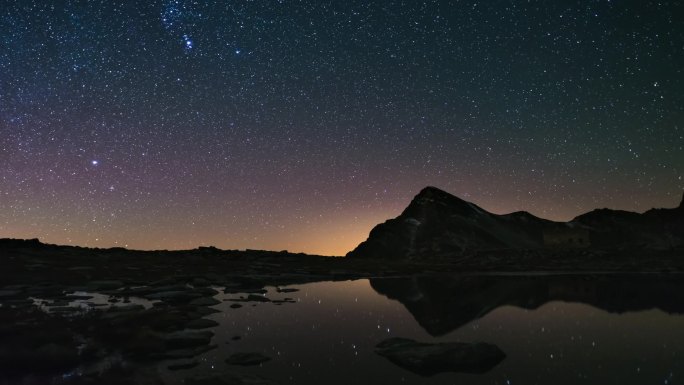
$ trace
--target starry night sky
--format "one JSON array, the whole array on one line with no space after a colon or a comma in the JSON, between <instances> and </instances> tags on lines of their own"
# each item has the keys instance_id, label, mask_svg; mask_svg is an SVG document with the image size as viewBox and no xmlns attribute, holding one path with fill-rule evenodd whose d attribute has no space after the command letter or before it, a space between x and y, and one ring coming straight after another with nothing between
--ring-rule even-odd
<instances>
[{"instance_id":1,"label":"starry night sky","mask_svg":"<svg viewBox=\"0 0 684 385\"><path fill-rule=\"evenodd\" d=\"M340 256L365 239L373 225L399 214L421 187L434 185L497 213L525 210L547 219L566 220L599 206L640 211L653 207L675 207L684 187L684 7L680 1L355 1L114 0L68 1L1 0L0 13L0 237L38 238L51 243L155 249L193 248L199 245L297 251Z\"/></svg>"}]
</instances>

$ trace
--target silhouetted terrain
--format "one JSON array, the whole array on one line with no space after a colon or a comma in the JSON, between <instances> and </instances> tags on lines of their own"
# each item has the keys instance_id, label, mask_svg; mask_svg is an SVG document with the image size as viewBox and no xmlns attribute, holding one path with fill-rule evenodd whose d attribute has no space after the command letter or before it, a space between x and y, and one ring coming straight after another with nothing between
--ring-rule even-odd
<instances>
[{"instance_id":1,"label":"silhouetted terrain","mask_svg":"<svg viewBox=\"0 0 684 385\"><path fill-rule=\"evenodd\" d=\"M539 218L526 212L519 212L503 215L492 214L479 207L433 187L427 187L420 192L399 216L376 226L371 232L368 239L346 256L356 258L423 259L468 257L483 252L515 253L522 249L551 254L559 250L578 249L607 252L622 250L647 252L656 251L682 251L684 247L684 198L678 208L669 209L652 209L643 214L607 209L596 210L579 216L569 222L554 222Z\"/></svg>"}]
</instances>

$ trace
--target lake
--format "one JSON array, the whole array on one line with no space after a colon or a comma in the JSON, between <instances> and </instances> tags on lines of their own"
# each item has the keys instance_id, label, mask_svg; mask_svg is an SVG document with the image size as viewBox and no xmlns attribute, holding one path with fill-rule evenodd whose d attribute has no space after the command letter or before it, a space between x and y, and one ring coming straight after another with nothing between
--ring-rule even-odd
<instances>
[{"instance_id":1,"label":"lake","mask_svg":"<svg viewBox=\"0 0 684 385\"><path fill-rule=\"evenodd\" d=\"M249 373L281 383L304 384L550 384L677 384L684 368L684 281L680 275L643 275L451 275L366 279L332 282L321 282L279 287L267 287L263 293L222 293L216 296L222 303L213 307L221 312L205 317L218 322L212 342L217 348L199 356L200 366L182 371L161 370L165 382L180 385L185 377L228 372ZM402 337L424 342L483 342L498 346L507 356L485 373L441 373L431 376L423 376L398 366L374 352L376 344L391 337ZM257 352L272 359L259 365L244 367L226 365L225 358L237 352Z\"/></svg>"}]
</instances>

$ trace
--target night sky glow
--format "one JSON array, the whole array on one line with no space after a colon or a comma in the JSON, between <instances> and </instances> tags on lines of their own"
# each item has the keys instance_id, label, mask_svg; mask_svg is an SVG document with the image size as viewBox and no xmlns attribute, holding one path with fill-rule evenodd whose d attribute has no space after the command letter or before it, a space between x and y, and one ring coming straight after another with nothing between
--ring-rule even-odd
<instances>
[{"instance_id":1,"label":"night sky glow","mask_svg":"<svg viewBox=\"0 0 684 385\"><path fill-rule=\"evenodd\" d=\"M566 220L599 206L640 211L653 207L675 207L684 189L684 4L679 1L501 1L234 1L230 0L74 1L2 0L0 10L0 237L39 238L44 242L104 247L121 246L143 249L173 249L212 245L222 248L284 249L331 255L344 254L366 238L373 225L397 215L423 186L434 185L499 214L523 209L549 219Z\"/></svg>"}]
</instances>

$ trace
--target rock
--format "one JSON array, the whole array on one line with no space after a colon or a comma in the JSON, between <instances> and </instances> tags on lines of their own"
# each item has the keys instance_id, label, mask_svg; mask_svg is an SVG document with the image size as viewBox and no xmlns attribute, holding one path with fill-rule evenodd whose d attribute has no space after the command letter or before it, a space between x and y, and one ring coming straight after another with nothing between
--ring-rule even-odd
<instances>
[{"instance_id":1,"label":"rock","mask_svg":"<svg viewBox=\"0 0 684 385\"><path fill-rule=\"evenodd\" d=\"M204 306L202 306L195 308L194 311L202 316L203 316L214 314L219 313L222 311L213 308Z\"/></svg>"},{"instance_id":2,"label":"rock","mask_svg":"<svg viewBox=\"0 0 684 385\"><path fill-rule=\"evenodd\" d=\"M124 286L123 282L116 280L102 280L98 281L92 281L87 284L88 289L93 290L111 290L120 288Z\"/></svg>"},{"instance_id":3,"label":"rock","mask_svg":"<svg viewBox=\"0 0 684 385\"><path fill-rule=\"evenodd\" d=\"M199 362L195 360L185 360L181 361L168 365L168 369L172 371L181 370L183 370L193 368L199 365Z\"/></svg>"},{"instance_id":4,"label":"rock","mask_svg":"<svg viewBox=\"0 0 684 385\"><path fill-rule=\"evenodd\" d=\"M18 290L10 290L2 289L4 290L0 290L0 298L10 298L17 297L21 296L22 292Z\"/></svg>"},{"instance_id":5,"label":"rock","mask_svg":"<svg viewBox=\"0 0 684 385\"><path fill-rule=\"evenodd\" d=\"M174 359L191 358L207 352L217 348L217 345L206 345L192 348L182 349L176 349L167 351L158 358L164 359Z\"/></svg>"},{"instance_id":6,"label":"rock","mask_svg":"<svg viewBox=\"0 0 684 385\"><path fill-rule=\"evenodd\" d=\"M403 368L423 376L430 376L444 372L484 373L490 370L505 358L505 354L495 345L483 343L437 343L433 344L417 342L409 339L401 338L390 338L379 343L376 347L375 352Z\"/></svg>"},{"instance_id":7,"label":"rock","mask_svg":"<svg viewBox=\"0 0 684 385\"><path fill-rule=\"evenodd\" d=\"M249 366L258 365L271 360L272 359L259 353L252 352L248 353L235 353L225 360L227 364L232 365Z\"/></svg>"},{"instance_id":8,"label":"rock","mask_svg":"<svg viewBox=\"0 0 684 385\"><path fill-rule=\"evenodd\" d=\"M277 292L280 293L290 293L299 291L299 289L293 288L277 288Z\"/></svg>"},{"instance_id":9,"label":"rock","mask_svg":"<svg viewBox=\"0 0 684 385\"><path fill-rule=\"evenodd\" d=\"M270 299L264 296L260 295L253 294L249 294L246 298L244 297L237 299L231 299L228 301L237 302L270 302Z\"/></svg>"},{"instance_id":10,"label":"rock","mask_svg":"<svg viewBox=\"0 0 684 385\"><path fill-rule=\"evenodd\" d=\"M235 309L237 308L241 308L242 306L241 304L233 303L235 304L231 304L230 307L231 308Z\"/></svg>"},{"instance_id":11,"label":"rock","mask_svg":"<svg viewBox=\"0 0 684 385\"><path fill-rule=\"evenodd\" d=\"M271 302L277 305L280 305L284 303L296 303L296 301L290 298L286 298L282 300L274 300Z\"/></svg>"},{"instance_id":12,"label":"rock","mask_svg":"<svg viewBox=\"0 0 684 385\"><path fill-rule=\"evenodd\" d=\"M189 329L204 329L214 327L219 325L219 323L213 320L206 319L202 318L198 319L197 319L189 321L185 326Z\"/></svg>"},{"instance_id":13,"label":"rock","mask_svg":"<svg viewBox=\"0 0 684 385\"><path fill-rule=\"evenodd\" d=\"M206 287L211 285L211 282L205 278L203 277L196 277L192 279L191 284L196 287Z\"/></svg>"},{"instance_id":14,"label":"rock","mask_svg":"<svg viewBox=\"0 0 684 385\"><path fill-rule=\"evenodd\" d=\"M188 291L183 291L176 290L172 291L164 291L147 294L143 297L152 300L158 299L167 302L172 302L174 303L191 301L198 298L199 294Z\"/></svg>"},{"instance_id":15,"label":"rock","mask_svg":"<svg viewBox=\"0 0 684 385\"><path fill-rule=\"evenodd\" d=\"M136 312L145 310L145 306L138 304L123 304L125 305L113 306L109 309L109 312Z\"/></svg>"},{"instance_id":16,"label":"rock","mask_svg":"<svg viewBox=\"0 0 684 385\"><path fill-rule=\"evenodd\" d=\"M171 333L165 336L165 342L167 347L172 348L187 348L200 346L209 344L214 333L209 331L193 332L182 331Z\"/></svg>"},{"instance_id":17,"label":"rock","mask_svg":"<svg viewBox=\"0 0 684 385\"><path fill-rule=\"evenodd\" d=\"M216 298L208 297L202 297L192 300L189 304L189 305L196 306L212 306L217 305L221 303L221 301L214 299Z\"/></svg>"},{"instance_id":18,"label":"rock","mask_svg":"<svg viewBox=\"0 0 684 385\"><path fill-rule=\"evenodd\" d=\"M214 374L206 376L186 378L184 382L185 385L275 385L275 383L267 379L253 375L238 373L222 373L220 374Z\"/></svg>"},{"instance_id":19,"label":"rock","mask_svg":"<svg viewBox=\"0 0 684 385\"><path fill-rule=\"evenodd\" d=\"M93 298L95 297L91 295L81 294L68 294L65 296L68 300L72 301L81 300L88 300Z\"/></svg>"},{"instance_id":20,"label":"rock","mask_svg":"<svg viewBox=\"0 0 684 385\"><path fill-rule=\"evenodd\" d=\"M208 297L212 297L220 293L216 290L209 287L196 287L193 291L201 295L202 296Z\"/></svg>"}]
</instances>

